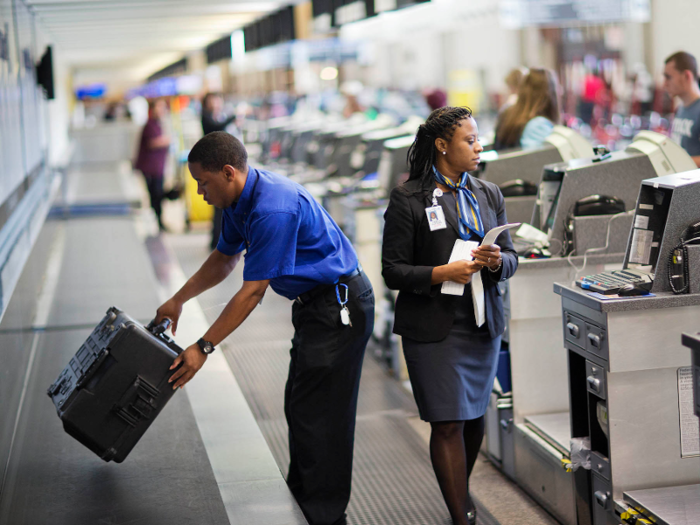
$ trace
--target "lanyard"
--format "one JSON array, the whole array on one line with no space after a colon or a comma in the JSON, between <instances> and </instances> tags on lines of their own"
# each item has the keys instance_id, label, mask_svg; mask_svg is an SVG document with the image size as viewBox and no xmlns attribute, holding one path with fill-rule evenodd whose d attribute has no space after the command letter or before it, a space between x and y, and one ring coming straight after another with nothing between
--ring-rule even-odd
<instances>
[{"instance_id":1,"label":"lanyard","mask_svg":"<svg viewBox=\"0 0 700 525\"><path fill-rule=\"evenodd\" d=\"M348 300L348 296L349 290L347 285L343 283L338 283L340 284L336 284L335 290L338 303L343 307L347 304ZM345 297L344 302L341 298L340 294L339 287L343 287L345 292Z\"/></svg>"}]
</instances>

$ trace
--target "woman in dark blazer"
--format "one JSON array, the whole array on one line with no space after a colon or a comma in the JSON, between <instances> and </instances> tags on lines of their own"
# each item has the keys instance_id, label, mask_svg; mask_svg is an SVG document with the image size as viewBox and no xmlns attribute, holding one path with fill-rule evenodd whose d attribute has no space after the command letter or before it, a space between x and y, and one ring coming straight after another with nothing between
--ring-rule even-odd
<instances>
[{"instance_id":1,"label":"woman in dark blazer","mask_svg":"<svg viewBox=\"0 0 700 525\"><path fill-rule=\"evenodd\" d=\"M448 262L457 239L481 242L486 231L507 223L503 196L494 184L474 178L467 173L477 168L482 148L479 143L477 125L468 108L447 107L435 110L419 128L409 154L410 175L407 182L392 191L385 219L382 257L383 275L388 288L400 291L396 303L394 333L401 335L410 379L421 418L431 423L430 453L437 479L455 525L476 523L476 512L469 494L469 476L475 463L484 433L484 417L495 375L502 334L505 328L502 297L497 283L511 277L517 268L517 256L507 230L499 235L494 244L472 250L473 259ZM466 285L463 296L443 294L440 289L446 280ZM483 288L483 308L476 307L472 294L472 280L477 280L474 285L475 295Z\"/></svg>"}]
</instances>

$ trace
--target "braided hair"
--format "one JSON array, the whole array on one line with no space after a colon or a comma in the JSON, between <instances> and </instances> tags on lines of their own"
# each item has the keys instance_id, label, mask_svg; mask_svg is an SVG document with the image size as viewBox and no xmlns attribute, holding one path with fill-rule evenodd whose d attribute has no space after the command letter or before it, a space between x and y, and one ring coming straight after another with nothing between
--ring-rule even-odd
<instances>
[{"instance_id":1,"label":"braided hair","mask_svg":"<svg viewBox=\"0 0 700 525\"><path fill-rule=\"evenodd\" d=\"M447 106L434 110L428 117L425 123L419 126L415 139L408 151L407 160L409 167L409 180L419 179L425 176L431 176L433 166L436 160L436 154L435 139L441 138L449 142L453 136L455 128L461 125L460 121L472 117L472 110L467 107L451 107Z\"/></svg>"}]
</instances>

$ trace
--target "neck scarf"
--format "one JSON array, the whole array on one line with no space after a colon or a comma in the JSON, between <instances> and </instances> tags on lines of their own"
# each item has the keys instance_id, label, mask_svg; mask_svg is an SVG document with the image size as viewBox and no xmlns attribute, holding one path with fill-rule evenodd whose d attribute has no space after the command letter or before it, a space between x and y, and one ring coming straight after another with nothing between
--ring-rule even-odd
<instances>
[{"instance_id":1,"label":"neck scarf","mask_svg":"<svg viewBox=\"0 0 700 525\"><path fill-rule=\"evenodd\" d=\"M473 192L468 189L467 184L469 176L467 172L462 173L459 184L455 184L452 180L444 176L433 166L434 177L437 182L451 189L456 190L457 196L457 208L459 220L459 229L460 237L464 240L469 239L472 231L482 239L484 236L484 230L480 215L478 202Z\"/></svg>"}]
</instances>

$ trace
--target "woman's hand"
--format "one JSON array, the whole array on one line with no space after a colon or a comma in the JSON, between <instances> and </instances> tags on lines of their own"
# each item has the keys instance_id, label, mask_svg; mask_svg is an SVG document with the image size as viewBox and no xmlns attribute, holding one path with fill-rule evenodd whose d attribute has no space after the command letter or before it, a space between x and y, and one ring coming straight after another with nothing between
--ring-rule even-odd
<instances>
[{"instance_id":1,"label":"woman's hand","mask_svg":"<svg viewBox=\"0 0 700 525\"><path fill-rule=\"evenodd\" d=\"M447 265L450 272L450 278L447 280L463 284L468 284L471 280L471 276L481 270L482 266L475 261L459 260Z\"/></svg>"},{"instance_id":2,"label":"woman's hand","mask_svg":"<svg viewBox=\"0 0 700 525\"><path fill-rule=\"evenodd\" d=\"M472 274L481 270L482 266L474 261L461 260L441 266L433 268L431 283L433 285L440 284L447 281L456 282L460 284L466 284L470 282Z\"/></svg>"},{"instance_id":3,"label":"woman's hand","mask_svg":"<svg viewBox=\"0 0 700 525\"><path fill-rule=\"evenodd\" d=\"M502 260L500 248L497 244L491 244L493 245L480 246L472 251L474 261L483 267L487 267L494 271L502 264Z\"/></svg>"}]
</instances>

